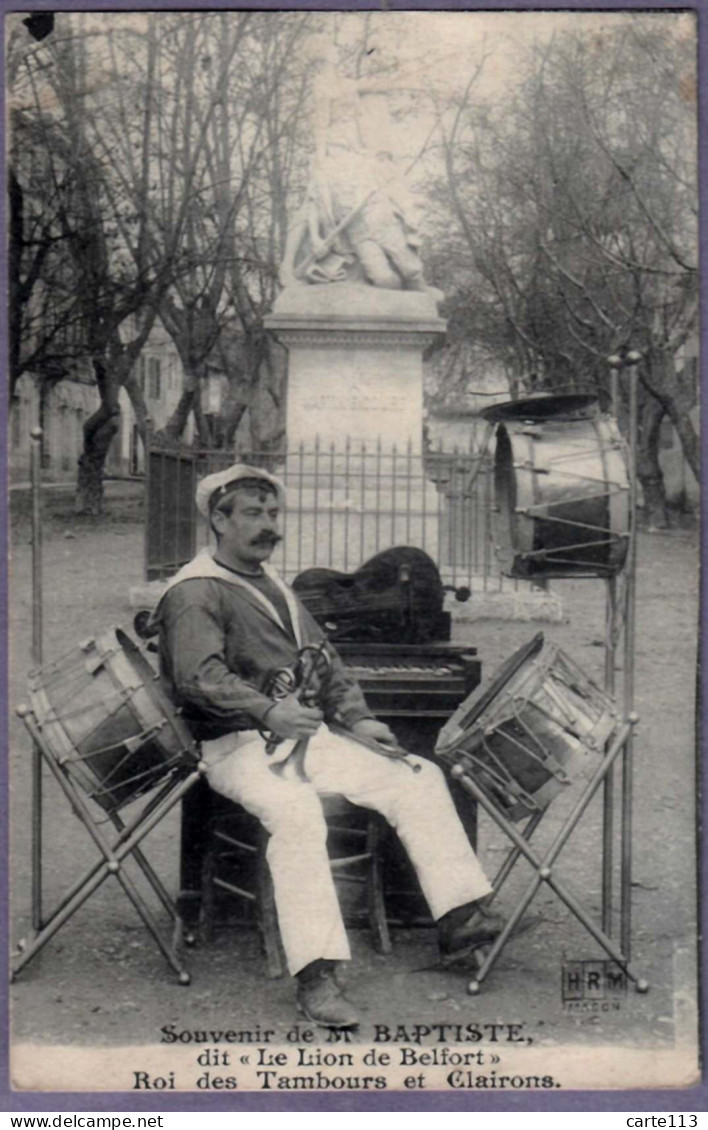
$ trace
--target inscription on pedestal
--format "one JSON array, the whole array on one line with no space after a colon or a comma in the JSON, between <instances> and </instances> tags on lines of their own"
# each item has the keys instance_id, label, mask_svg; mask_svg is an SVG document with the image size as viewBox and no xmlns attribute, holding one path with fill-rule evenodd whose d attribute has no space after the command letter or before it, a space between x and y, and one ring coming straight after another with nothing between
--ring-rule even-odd
<instances>
[{"instance_id":1,"label":"inscription on pedestal","mask_svg":"<svg viewBox=\"0 0 708 1130\"><path fill-rule=\"evenodd\" d=\"M395 444L404 449L410 440L415 450L419 452L422 438L423 397L422 351L409 348L394 351L376 346L359 345L351 349L337 345L327 350L294 342L289 348L287 426L289 447L311 442L317 434L323 443L340 445L345 435L355 444L375 442L379 438L389 446Z\"/></svg>"},{"instance_id":2,"label":"inscription on pedestal","mask_svg":"<svg viewBox=\"0 0 708 1130\"><path fill-rule=\"evenodd\" d=\"M352 389L349 395L341 393L321 393L317 397L303 398L300 406L303 410L314 413L345 412L353 411L378 413L383 412L399 413L407 410L407 401L405 396L390 396L385 398L381 395L375 396L367 395L358 389ZM339 430L342 421L336 421Z\"/></svg>"}]
</instances>

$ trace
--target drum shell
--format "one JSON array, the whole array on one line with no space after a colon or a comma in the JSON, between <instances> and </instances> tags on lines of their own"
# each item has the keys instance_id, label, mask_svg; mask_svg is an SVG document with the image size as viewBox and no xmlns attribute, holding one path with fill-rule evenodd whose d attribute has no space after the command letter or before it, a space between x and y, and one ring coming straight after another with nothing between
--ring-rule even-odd
<instances>
[{"instance_id":1,"label":"drum shell","mask_svg":"<svg viewBox=\"0 0 708 1130\"><path fill-rule=\"evenodd\" d=\"M530 703L525 703L519 710L517 719L507 721L502 729L490 731L481 743L470 753L460 749L460 761L475 778L494 795L508 818L513 821L518 821L546 809L553 799L559 795L581 769L587 757L587 751L581 743L573 740L555 723L551 722ZM533 759L520 748L527 739L529 728L544 746L544 758L537 760ZM499 762L510 778L502 787L499 782Z\"/></svg>"},{"instance_id":2,"label":"drum shell","mask_svg":"<svg viewBox=\"0 0 708 1130\"><path fill-rule=\"evenodd\" d=\"M495 459L495 491L496 503L495 536L497 554L505 573L517 577L582 576L613 576L625 565L630 529L630 495L627 451L614 418L599 415L577 419L564 419L514 426L498 426Z\"/></svg>"},{"instance_id":3,"label":"drum shell","mask_svg":"<svg viewBox=\"0 0 708 1130\"><path fill-rule=\"evenodd\" d=\"M490 793L510 820L517 821L544 810L605 746L618 725L619 718L614 702L559 648L546 644L542 652L522 662L481 712L475 716L475 702L489 693L480 687L464 702L442 732L443 744L436 749L440 759L460 765ZM470 716L474 722L464 730L459 722Z\"/></svg>"},{"instance_id":4,"label":"drum shell","mask_svg":"<svg viewBox=\"0 0 708 1130\"><path fill-rule=\"evenodd\" d=\"M30 675L30 702L46 747L73 780L107 812L114 812L153 787L173 769L197 759L194 740L160 686L153 669L136 646L122 632L113 630L85 643L59 663Z\"/></svg>"}]
</instances>

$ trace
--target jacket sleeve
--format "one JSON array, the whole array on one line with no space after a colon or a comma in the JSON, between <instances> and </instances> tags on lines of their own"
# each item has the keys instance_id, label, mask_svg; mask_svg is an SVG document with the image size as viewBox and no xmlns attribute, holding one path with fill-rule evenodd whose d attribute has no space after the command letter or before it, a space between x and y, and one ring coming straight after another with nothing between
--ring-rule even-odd
<instances>
[{"instance_id":1,"label":"jacket sleeve","mask_svg":"<svg viewBox=\"0 0 708 1130\"><path fill-rule=\"evenodd\" d=\"M167 593L163 599L159 617L162 653L166 653L166 661L174 691L181 703L197 709L204 717L217 722L234 722L234 728L243 728L244 723L262 722L274 701L228 668L225 656L225 634L218 601L210 600L202 586L179 585Z\"/></svg>"},{"instance_id":2,"label":"jacket sleeve","mask_svg":"<svg viewBox=\"0 0 708 1130\"><path fill-rule=\"evenodd\" d=\"M350 729L360 719L374 717L357 682L349 673L333 645L328 643L327 650L330 661L330 667L325 692L323 707L325 722L337 722ZM309 612L301 604L301 613L308 638L318 640L323 639L323 632Z\"/></svg>"},{"instance_id":3,"label":"jacket sleeve","mask_svg":"<svg viewBox=\"0 0 708 1130\"><path fill-rule=\"evenodd\" d=\"M331 671L324 710L325 722L338 721L350 729L358 720L375 717L367 704L363 693L358 683L350 676L335 649L330 644Z\"/></svg>"}]
</instances>

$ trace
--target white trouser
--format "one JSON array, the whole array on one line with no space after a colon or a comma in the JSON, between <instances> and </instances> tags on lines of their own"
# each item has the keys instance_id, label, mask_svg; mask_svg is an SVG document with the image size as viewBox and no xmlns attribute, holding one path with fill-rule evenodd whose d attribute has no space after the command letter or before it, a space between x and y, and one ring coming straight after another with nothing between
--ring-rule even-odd
<instances>
[{"instance_id":1,"label":"white trouser","mask_svg":"<svg viewBox=\"0 0 708 1130\"><path fill-rule=\"evenodd\" d=\"M469 843L440 769L424 758L411 758L421 766L420 772L330 732L323 724L308 745L304 766L308 780L302 780L291 762L282 767L282 775L271 770L294 747L294 741L282 742L274 756L267 755L263 738L256 732L234 734L203 745L203 755L209 766L208 779L212 789L236 802L258 818L270 835L267 850L281 934L289 970L293 975L315 959L347 960L350 952L327 855L327 830L319 795L340 794L353 803L380 812L398 834L412 862L434 919L438 919L451 909L486 896L492 889Z\"/></svg>"}]
</instances>

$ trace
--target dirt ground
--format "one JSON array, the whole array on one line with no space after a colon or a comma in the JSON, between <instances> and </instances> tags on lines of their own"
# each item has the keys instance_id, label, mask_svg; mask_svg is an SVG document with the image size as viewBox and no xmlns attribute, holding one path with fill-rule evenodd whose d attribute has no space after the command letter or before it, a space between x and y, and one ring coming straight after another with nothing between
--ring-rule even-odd
<instances>
[{"instance_id":1,"label":"dirt ground","mask_svg":"<svg viewBox=\"0 0 708 1130\"><path fill-rule=\"evenodd\" d=\"M544 887L532 906L538 927L509 945L477 999L466 995L466 977L451 971L416 972L432 960L435 941L431 930L396 931L392 956L374 953L366 929L353 932L354 959L348 974L349 992L362 1010L364 1026L377 1020L393 1024L522 1020L539 1044L623 1044L662 1048L675 1042L676 991L694 1000L696 917L695 858L696 763L694 702L698 605L698 534L688 527L640 537L635 706L641 718L636 740L634 824L633 965L652 987L645 996L629 990L617 1011L583 1012L564 1009L561 997L561 962L600 956L598 948L554 894ZM18 979L13 988L13 1040L82 1045L144 1044L157 1041L162 1025L196 1029L238 1021L239 1028L259 1024L285 1031L295 1020L292 982L267 980L255 932L222 931L211 946L201 941L188 955L193 984L180 988L119 888L109 881L97 892ZM101 523L74 519L68 496L52 491L44 528L44 661L64 655L80 640L115 623L131 629L128 588L142 580L141 500L137 486L110 484L108 514ZM26 494L13 496L11 588L10 751L12 866L12 942L30 933L30 741L11 707L24 699L32 629L30 532ZM540 627L600 683L603 669L604 585L598 581L554 583L564 602L564 623L543 625L488 620L456 627L456 639L477 646L485 678ZM93 857L92 845L51 781L46 781L44 887L47 906ZM561 856L560 875L595 913L600 907L600 804L595 800ZM148 856L171 889L177 886L179 816L175 812L147 840ZM503 856L505 842L498 830L481 820L480 854L492 874ZM540 844L549 842L576 791L553 804L538 834ZM520 864L499 901L507 911L530 873Z\"/></svg>"}]
</instances>

